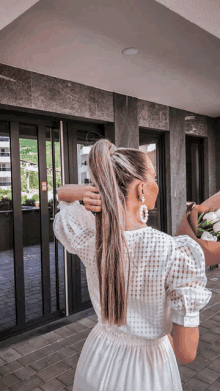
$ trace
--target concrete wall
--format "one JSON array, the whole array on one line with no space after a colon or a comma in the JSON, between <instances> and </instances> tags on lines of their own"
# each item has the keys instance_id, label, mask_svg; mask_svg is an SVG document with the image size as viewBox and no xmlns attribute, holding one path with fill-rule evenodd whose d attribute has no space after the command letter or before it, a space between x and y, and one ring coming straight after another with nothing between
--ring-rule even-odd
<instances>
[{"instance_id":1,"label":"concrete wall","mask_svg":"<svg viewBox=\"0 0 220 391\"><path fill-rule=\"evenodd\" d=\"M220 117L215 120L215 133L216 151L216 191L220 191Z\"/></svg>"},{"instance_id":2,"label":"concrete wall","mask_svg":"<svg viewBox=\"0 0 220 391\"><path fill-rule=\"evenodd\" d=\"M105 124L105 136L118 146L139 148L139 126L154 131L165 132L165 154L168 233L174 235L186 208L186 174L185 151L185 135L189 134L205 138L205 163L206 190L205 197L208 198L216 192L216 174L217 176L217 188L220 189L220 160L216 154L216 143L220 147L220 135L216 136L215 121L211 118L196 114L194 120L185 121L185 117L193 113L119 94L52 77L23 70L0 64L0 75L4 76L0 80L0 108L26 111L72 119L80 119ZM216 159L217 161L217 174L216 171Z\"/></svg>"}]
</instances>

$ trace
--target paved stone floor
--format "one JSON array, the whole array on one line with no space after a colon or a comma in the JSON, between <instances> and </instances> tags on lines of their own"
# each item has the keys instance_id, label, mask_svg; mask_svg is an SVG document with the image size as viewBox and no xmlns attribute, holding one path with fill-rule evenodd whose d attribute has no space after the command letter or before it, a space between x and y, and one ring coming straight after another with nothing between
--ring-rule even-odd
<instances>
[{"instance_id":1,"label":"paved stone floor","mask_svg":"<svg viewBox=\"0 0 220 391\"><path fill-rule=\"evenodd\" d=\"M0 342L0 391L55 391L59 390L72 391L72 387L76 366L84 343L91 330L95 325L98 320L92 308L82 312L61 320L39 328L35 330L4 341ZM207 272L208 283L207 286L213 293L212 299L200 313L200 337L197 356L192 363L185 365L178 364L183 386L183 391L220 391L220 269L215 269Z\"/></svg>"},{"instance_id":2,"label":"paved stone floor","mask_svg":"<svg viewBox=\"0 0 220 391\"><path fill-rule=\"evenodd\" d=\"M42 297L41 274L41 249L40 245L31 245L33 246L24 247L23 251L24 269L25 301L25 311L26 321L42 316ZM0 331L8 328L16 324L15 300L14 279L14 257L13 250L0 251ZM50 256L50 271L51 293L51 306L52 312L56 311L56 285L55 262L55 250L54 243L50 242L49 246ZM58 270L59 282L60 304L61 309L65 308L64 283L64 273L63 250L63 246L58 242ZM81 261L81 286L82 302L89 300L89 295L87 285L85 267Z\"/></svg>"}]
</instances>

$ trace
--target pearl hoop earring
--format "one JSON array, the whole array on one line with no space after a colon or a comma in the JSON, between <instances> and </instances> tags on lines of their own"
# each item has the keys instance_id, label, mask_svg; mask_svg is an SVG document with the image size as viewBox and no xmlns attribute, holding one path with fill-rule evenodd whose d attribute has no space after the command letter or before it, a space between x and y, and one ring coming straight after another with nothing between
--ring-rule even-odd
<instances>
[{"instance_id":1,"label":"pearl hoop earring","mask_svg":"<svg viewBox=\"0 0 220 391\"><path fill-rule=\"evenodd\" d=\"M143 224L147 224L146 223L148 219L148 209L146 205L144 204L142 204L140 208L140 220ZM143 198L142 196L142 202L146 201L145 200L144 196ZM143 212L144 210L145 217L143 217Z\"/></svg>"}]
</instances>

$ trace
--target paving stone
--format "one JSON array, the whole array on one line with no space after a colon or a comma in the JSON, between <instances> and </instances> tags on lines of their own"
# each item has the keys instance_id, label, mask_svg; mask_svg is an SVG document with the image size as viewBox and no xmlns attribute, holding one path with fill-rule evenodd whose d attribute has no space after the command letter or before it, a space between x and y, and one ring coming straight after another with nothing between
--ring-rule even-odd
<instances>
[{"instance_id":1,"label":"paving stone","mask_svg":"<svg viewBox=\"0 0 220 391\"><path fill-rule=\"evenodd\" d=\"M183 391L192 391L192 388L190 388L186 386L185 385L184 383L182 386L183 387Z\"/></svg>"},{"instance_id":2,"label":"paving stone","mask_svg":"<svg viewBox=\"0 0 220 391\"><path fill-rule=\"evenodd\" d=\"M212 330L212 332L220 334L220 327L214 327Z\"/></svg>"},{"instance_id":3,"label":"paving stone","mask_svg":"<svg viewBox=\"0 0 220 391\"><path fill-rule=\"evenodd\" d=\"M65 348L70 346L82 340L87 338L91 331L91 329L87 328L87 329L75 334L74 335L64 339L58 343L64 348L65 346Z\"/></svg>"},{"instance_id":4,"label":"paving stone","mask_svg":"<svg viewBox=\"0 0 220 391\"><path fill-rule=\"evenodd\" d=\"M9 374L2 378L3 383L8 387L12 386L12 385L17 383L21 381L15 376L13 375L15 374Z\"/></svg>"},{"instance_id":5,"label":"paving stone","mask_svg":"<svg viewBox=\"0 0 220 391\"><path fill-rule=\"evenodd\" d=\"M0 366L2 366L6 364L6 363L1 357L0 359Z\"/></svg>"},{"instance_id":6,"label":"paving stone","mask_svg":"<svg viewBox=\"0 0 220 391\"><path fill-rule=\"evenodd\" d=\"M206 320L203 322L202 323L202 327L204 327L208 329L211 329L215 327L216 326L218 326L219 322L216 321L210 318L211 319Z\"/></svg>"},{"instance_id":7,"label":"paving stone","mask_svg":"<svg viewBox=\"0 0 220 391\"><path fill-rule=\"evenodd\" d=\"M37 376L33 376L29 379L27 379L14 385L10 387L10 391L33 391L35 388L40 386L44 382Z\"/></svg>"},{"instance_id":8,"label":"paving stone","mask_svg":"<svg viewBox=\"0 0 220 391\"><path fill-rule=\"evenodd\" d=\"M15 374L17 378L21 381L25 380L25 379L29 378L37 373L36 371L29 366L27 366L21 369L17 370Z\"/></svg>"},{"instance_id":9,"label":"paving stone","mask_svg":"<svg viewBox=\"0 0 220 391\"><path fill-rule=\"evenodd\" d=\"M23 356L41 348L45 347L51 343L46 340L46 339L40 336L25 342L21 344L15 346L14 349Z\"/></svg>"},{"instance_id":10,"label":"paving stone","mask_svg":"<svg viewBox=\"0 0 220 391\"><path fill-rule=\"evenodd\" d=\"M200 313L201 317L204 318L204 317L208 318L212 316L213 316L213 311L209 310L211 309L207 309L201 312Z\"/></svg>"},{"instance_id":11,"label":"paving stone","mask_svg":"<svg viewBox=\"0 0 220 391\"><path fill-rule=\"evenodd\" d=\"M192 378L185 383L185 386L189 388L190 391L201 391L205 390L208 386L209 384L202 381L194 377Z\"/></svg>"},{"instance_id":12,"label":"paving stone","mask_svg":"<svg viewBox=\"0 0 220 391\"><path fill-rule=\"evenodd\" d=\"M59 362L63 361L63 357L58 352L46 357L45 357L42 359L35 362L29 365L34 369L34 370L38 372L46 368Z\"/></svg>"},{"instance_id":13,"label":"paving stone","mask_svg":"<svg viewBox=\"0 0 220 391\"><path fill-rule=\"evenodd\" d=\"M0 391L5 391L9 388L8 387L2 380L1 378L0 381Z\"/></svg>"},{"instance_id":14,"label":"paving stone","mask_svg":"<svg viewBox=\"0 0 220 391\"><path fill-rule=\"evenodd\" d=\"M219 302L215 304L209 309L214 311L216 312L219 312L220 310L220 303Z\"/></svg>"},{"instance_id":15,"label":"paving stone","mask_svg":"<svg viewBox=\"0 0 220 391\"><path fill-rule=\"evenodd\" d=\"M220 358L217 358L213 360L207 367L220 373Z\"/></svg>"},{"instance_id":16,"label":"paving stone","mask_svg":"<svg viewBox=\"0 0 220 391\"><path fill-rule=\"evenodd\" d=\"M57 391L64 388L65 385L59 380L56 378L55 378L51 380L45 384L41 386L42 390L47 391Z\"/></svg>"},{"instance_id":17,"label":"paving stone","mask_svg":"<svg viewBox=\"0 0 220 391\"><path fill-rule=\"evenodd\" d=\"M182 382L185 382L195 375L197 372L189 368L184 366L183 364L179 369L180 374Z\"/></svg>"},{"instance_id":18,"label":"paving stone","mask_svg":"<svg viewBox=\"0 0 220 391\"><path fill-rule=\"evenodd\" d=\"M78 323L73 323L66 326L66 327L76 332L77 333L87 329L88 328ZM217 325L217 322L216 323Z\"/></svg>"},{"instance_id":19,"label":"paving stone","mask_svg":"<svg viewBox=\"0 0 220 391\"><path fill-rule=\"evenodd\" d=\"M55 330L55 332L53 331L51 332L50 332L42 336L44 340L46 340L48 343L49 344L56 342L57 342L63 339L63 336L59 335L58 334Z\"/></svg>"},{"instance_id":20,"label":"paving stone","mask_svg":"<svg viewBox=\"0 0 220 391\"><path fill-rule=\"evenodd\" d=\"M73 384L72 384L68 385L68 386L64 388L64 391L72 391L73 387Z\"/></svg>"},{"instance_id":21,"label":"paving stone","mask_svg":"<svg viewBox=\"0 0 220 391\"><path fill-rule=\"evenodd\" d=\"M23 367L20 363L16 361L13 361L9 363L0 367L0 373L3 377L4 376L17 370L23 368Z\"/></svg>"},{"instance_id":22,"label":"paving stone","mask_svg":"<svg viewBox=\"0 0 220 391\"><path fill-rule=\"evenodd\" d=\"M190 363L186 364L185 366L197 372L201 370L210 363L210 360L205 358L198 355L195 360Z\"/></svg>"},{"instance_id":23,"label":"paving stone","mask_svg":"<svg viewBox=\"0 0 220 391\"><path fill-rule=\"evenodd\" d=\"M201 340L200 338L198 346L198 352L202 351L204 349L209 346L209 343Z\"/></svg>"},{"instance_id":24,"label":"paving stone","mask_svg":"<svg viewBox=\"0 0 220 391\"><path fill-rule=\"evenodd\" d=\"M220 376L220 373L217 372L211 369L206 367L207 368L202 369L200 372L195 375L195 379L196 378L200 380L210 384L217 380Z\"/></svg>"},{"instance_id":25,"label":"paving stone","mask_svg":"<svg viewBox=\"0 0 220 391\"><path fill-rule=\"evenodd\" d=\"M20 358L17 360L21 365L25 366L34 362L48 355L46 350L44 350L48 348L45 348L38 350Z\"/></svg>"},{"instance_id":26,"label":"paving stone","mask_svg":"<svg viewBox=\"0 0 220 391\"><path fill-rule=\"evenodd\" d=\"M94 315L91 315L87 317L87 318L92 320L96 322L98 322L98 317L95 313Z\"/></svg>"},{"instance_id":27,"label":"paving stone","mask_svg":"<svg viewBox=\"0 0 220 391\"><path fill-rule=\"evenodd\" d=\"M199 326L199 336L201 336L206 333L207 333L208 329L202 326Z\"/></svg>"},{"instance_id":28,"label":"paving stone","mask_svg":"<svg viewBox=\"0 0 220 391\"><path fill-rule=\"evenodd\" d=\"M58 379L66 385L69 385L73 383L75 375L76 367L72 368L68 371L57 377Z\"/></svg>"},{"instance_id":29,"label":"paving stone","mask_svg":"<svg viewBox=\"0 0 220 391\"><path fill-rule=\"evenodd\" d=\"M67 348L60 350L59 353L63 359L67 358L77 353L77 351L70 347L67 347Z\"/></svg>"},{"instance_id":30,"label":"paving stone","mask_svg":"<svg viewBox=\"0 0 220 391\"><path fill-rule=\"evenodd\" d=\"M204 334L201 337L200 335L200 340L204 341L205 342L211 343L217 340L218 338L219 340L219 334L213 332L213 330L211 331L209 331Z\"/></svg>"},{"instance_id":31,"label":"paving stone","mask_svg":"<svg viewBox=\"0 0 220 391\"><path fill-rule=\"evenodd\" d=\"M52 379L53 378L57 377L61 374L69 370L71 368L64 362L60 362L56 364L49 367L38 373L39 378L46 382Z\"/></svg>"},{"instance_id":32,"label":"paving stone","mask_svg":"<svg viewBox=\"0 0 220 391\"><path fill-rule=\"evenodd\" d=\"M70 346L73 348L78 352L81 352L83 347L86 340L82 340L82 341L76 343L76 344Z\"/></svg>"},{"instance_id":33,"label":"paving stone","mask_svg":"<svg viewBox=\"0 0 220 391\"><path fill-rule=\"evenodd\" d=\"M219 391L220 389L220 379L218 379L206 389L208 390L206 391Z\"/></svg>"},{"instance_id":34,"label":"paving stone","mask_svg":"<svg viewBox=\"0 0 220 391\"><path fill-rule=\"evenodd\" d=\"M220 314L215 314L217 315L212 316L211 319L217 322L218 322L219 325L220 319Z\"/></svg>"},{"instance_id":35,"label":"paving stone","mask_svg":"<svg viewBox=\"0 0 220 391\"><path fill-rule=\"evenodd\" d=\"M215 343L209 344L209 349L215 351L215 352L219 352L220 354L220 342L218 339L217 341L213 342Z\"/></svg>"},{"instance_id":36,"label":"paving stone","mask_svg":"<svg viewBox=\"0 0 220 391\"><path fill-rule=\"evenodd\" d=\"M76 322L83 325L89 328L93 328L96 324L97 323L91 320L92 319L85 318L83 319L82 319L78 321Z\"/></svg>"},{"instance_id":37,"label":"paving stone","mask_svg":"<svg viewBox=\"0 0 220 391\"><path fill-rule=\"evenodd\" d=\"M56 330L55 333L64 338L71 336L77 333L74 330L67 327L63 327L61 328Z\"/></svg>"},{"instance_id":38,"label":"paving stone","mask_svg":"<svg viewBox=\"0 0 220 391\"><path fill-rule=\"evenodd\" d=\"M6 363L10 363L12 361L16 360L21 357L21 354L20 354L12 348L11 349L9 348L10 349L0 351L0 356Z\"/></svg>"},{"instance_id":39,"label":"paving stone","mask_svg":"<svg viewBox=\"0 0 220 391\"><path fill-rule=\"evenodd\" d=\"M79 359L79 355L77 354L76 354L72 356L68 358L67 358L64 360L69 366L74 367L77 365Z\"/></svg>"},{"instance_id":40,"label":"paving stone","mask_svg":"<svg viewBox=\"0 0 220 391\"><path fill-rule=\"evenodd\" d=\"M203 357L207 358L211 360L213 360L219 356L220 354L220 353L216 352L213 351L208 348L205 349L199 352L199 355Z\"/></svg>"}]
</instances>

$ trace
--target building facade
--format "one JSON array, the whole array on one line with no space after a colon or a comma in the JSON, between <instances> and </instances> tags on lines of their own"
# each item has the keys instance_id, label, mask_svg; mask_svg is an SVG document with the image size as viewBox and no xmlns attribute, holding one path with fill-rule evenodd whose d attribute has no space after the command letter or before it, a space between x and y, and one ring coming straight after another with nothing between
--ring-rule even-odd
<instances>
[{"instance_id":1,"label":"building facade","mask_svg":"<svg viewBox=\"0 0 220 391\"><path fill-rule=\"evenodd\" d=\"M171 235L175 234L189 201L200 203L220 189L219 176L219 130L220 122L216 119L175 108L108 91L7 66L2 64L0 68L0 74L4 76L0 81L0 187L2 200L1 219L0 263L2 262L2 284L0 289L3 299L0 320L0 338L4 338L13 333L66 315L67 304L69 313L73 313L91 307L88 291L85 268L78 257L67 253L55 239L53 235L52 225L54 216L57 211L57 188L63 183L89 183L88 156L92 144L100 138L107 138L117 146L139 148L148 153L156 169L157 179L160 191L155 208L149 215L149 224ZM65 280L65 264L67 269L68 280ZM5 207L5 197L9 200Z\"/></svg>"}]
</instances>

